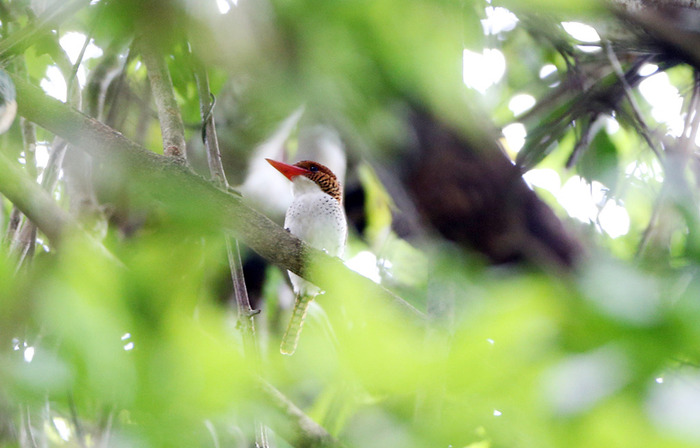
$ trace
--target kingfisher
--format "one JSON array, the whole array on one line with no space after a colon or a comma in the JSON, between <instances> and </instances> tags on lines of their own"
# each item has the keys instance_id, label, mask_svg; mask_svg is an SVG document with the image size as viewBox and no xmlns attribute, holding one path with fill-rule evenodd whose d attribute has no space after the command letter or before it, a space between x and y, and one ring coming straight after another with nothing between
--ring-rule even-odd
<instances>
[{"instance_id":1,"label":"kingfisher","mask_svg":"<svg viewBox=\"0 0 700 448\"><path fill-rule=\"evenodd\" d=\"M347 237L347 222L343 206L342 188L335 174L327 167L314 161L304 160L291 165L266 158L269 163L291 181L293 186L293 200L286 213L284 224L285 229L312 247L325 251L330 256L342 257ZM306 314L311 301L321 292L320 288L291 272L288 272L295 294L295 302L290 321L281 343L280 350L283 355L291 355L295 352Z\"/></svg>"}]
</instances>

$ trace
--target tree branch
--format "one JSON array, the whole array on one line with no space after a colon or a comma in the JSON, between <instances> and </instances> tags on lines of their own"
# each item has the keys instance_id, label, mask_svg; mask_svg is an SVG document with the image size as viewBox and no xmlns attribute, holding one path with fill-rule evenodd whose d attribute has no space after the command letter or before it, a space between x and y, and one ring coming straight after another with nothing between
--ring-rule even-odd
<instances>
[{"instance_id":1,"label":"tree branch","mask_svg":"<svg viewBox=\"0 0 700 448\"><path fill-rule=\"evenodd\" d=\"M245 282L238 241L227 234L226 239L227 254L233 283L233 288L238 310L238 319L243 328L244 349L248 358L252 360L257 373L262 372L260 350L256 333L254 317L256 313L252 310ZM222 163L213 116L214 103L210 90L207 72L201 64L192 58L193 62L195 79L197 85L203 126L203 135L209 163L210 175L217 186L228 189L228 183ZM269 448L267 429L261 421L256 419L256 448Z\"/></svg>"},{"instance_id":2,"label":"tree branch","mask_svg":"<svg viewBox=\"0 0 700 448\"><path fill-rule=\"evenodd\" d=\"M198 89L200 104L200 110L203 122L203 136L207 150L207 156L210 173L214 181L220 186L228 187L228 182L224 170L221 158L213 112L215 101L210 91L208 75L201 62L191 57L195 79Z\"/></svg>"},{"instance_id":3,"label":"tree branch","mask_svg":"<svg viewBox=\"0 0 700 448\"><path fill-rule=\"evenodd\" d=\"M138 40L138 49L146 66L150 83L157 108L162 136L164 155L173 157L186 158L186 146L184 134L184 126L174 94L173 84L168 67L162 52L157 49L152 41L144 36Z\"/></svg>"},{"instance_id":4,"label":"tree branch","mask_svg":"<svg viewBox=\"0 0 700 448\"><path fill-rule=\"evenodd\" d=\"M0 40L0 59L5 60L12 54L20 54L35 42L35 38L48 31L54 28L60 23L69 18L74 16L76 12L85 7L89 6L89 0L74 0L70 1L57 3L46 9L44 13L27 26L23 27L15 32Z\"/></svg>"},{"instance_id":5,"label":"tree branch","mask_svg":"<svg viewBox=\"0 0 700 448\"><path fill-rule=\"evenodd\" d=\"M0 152L0 191L45 234L54 244L58 243L62 235L71 229L77 228L77 224L67 212L58 206L48 193L44 190L19 167Z\"/></svg>"},{"instance_id":6,"label":"tree branch","mask_svg":"<svg viewBox=\"0 0 700 448\"><path fill-rule=\"evenodd\" d=\"M18 266L21 266L24 260L30 259L34 253L36 243L37 229L36 225L30 221L26 221L20 230L15 234L15 238L12 242L12 248L19 253ZM25 164L27 173L31 179L37 179L36 148L36 136L35 125L25 119L20 119L20 125L22 132L24 146Z\"/></svg>"},{"instance_id":7,"label":"tree branch","mask_svg":"<svg viewBox=\"0 0 700 448\"><path fill-rule=\"evenodd\" d=\"M285 422L278 425L275 429L286 440L293 446L299 448L333 447L340 448L345 446L326 431L324 428L314 421L278 390L264 379L258 378L258 386L264 395L282 414L285 418Z\"/></svg>"}]
</instances>

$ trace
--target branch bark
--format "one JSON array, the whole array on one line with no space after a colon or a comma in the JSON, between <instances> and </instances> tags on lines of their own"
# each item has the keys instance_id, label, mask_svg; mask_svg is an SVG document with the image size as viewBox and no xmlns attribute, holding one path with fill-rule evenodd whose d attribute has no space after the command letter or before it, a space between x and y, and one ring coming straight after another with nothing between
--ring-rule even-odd
<instances>
[{"instance_id":1,"label":"branch bark","mask_svg":"<svg viewBox=\"0 0 700 448\"><path fill-rule=\"evenodd\" d=\"M0 152L0 191L46 235L52 243L57 244L60 240L61 236L72 229L76 229L77 225L70 215L56 204L50 195L44 190L19 167Z\"/></svg>"},{"instance_id":2,"label":"branch bark","mask_svg":"<svg viewBox=\"0 0 700 448\"><path fill-rule=\"evenodd\" d=\"M283 394L273 386L260 377L258 380L258 386L266 398L281 412L284 417L284 422L281 422L275 429L285 440L289 441L292 446L299 448L318 448L323 447L342 448L344 445L330 434L321 426L309 417Z\"/></svg>"},{"instance_id":3,"label":"branch bark","mask_svg":"<svg viewBox=\"0 0 700 448\"><path fill-rule=\"evenodd\" d=\"M252 310L245 282L238 241L227 234L226 239L227 254L231 272L234 293L238 310L238 319L242 326L245 354L253 363L257 374L262 371L260 349L257 336L254 317L256 313ZM211 177L217 186L227 189L229 185L223 168L213 116L214 103L210 89L207 72L201 64L193 58L194 74L198 90L201 116L204 128L203 133ZM263 448L269 448L267 428L260 420L256 420L256 447Z\"/></svg>"},{"instance_id":4,"label":"branch bark","mask_svg":"<svg viewBox=\"0 0 700 448\"><path fill-rule=\"evenodd\" d=\"M144 36L137 41L137 47L146 66L150 83L157 108L162 136L164 155L186 159L186 146L184 135L184 126L174 94L174 88L168 67L162 52L157 49L152 41Z\"/></svg>"},{"instance_id":5,"label":"branch bark","mask_svg":"<svg viewBox=\"0 0 700 448\"><path fill-rule=\"evenodd\" d=\"M203 122L203 136L207 150L207 157L210 173L215 183L220 186L228 187L228 182L223 168L216 130L213 110L215 102L210 91L210 87L207 72L201 63L192 56L193 69L200 100L200 110Z\"/></svg>"},{"instance_id":6,"label":"branch bark","mask_svg":"<svg viewBox=\"0 0 700 448\"><path fill-rule=\"evenodd\" d=\"M25 221L19 232L15 233L15 238L12 242L12 250L19 253L18 266L21 266L24 261L31 258L34 253L36 243L37 229L36 225L30 221ZM25 162L27 173L31 179L37 179L36 150L36 138L35 125L25 119L21 119L20 125L22 132L24 146Z\"/></svg>"},{"instance_id":7,"label":"branch bark","mask_svg":"<svg viewBox=\"0 0 700 448\"><path fill-rule=\"evenodd\" d=\"M81 9L89 5L89 0L75 0L64 2L57 2L54 7L47 8L45 12L39 17L34 20L31 24L18 30L0 41L0 59L5 60L11 55L19 54L34 43L36 37L50 30L67 19L73 16Z\"/></svg>"}]
</instances>

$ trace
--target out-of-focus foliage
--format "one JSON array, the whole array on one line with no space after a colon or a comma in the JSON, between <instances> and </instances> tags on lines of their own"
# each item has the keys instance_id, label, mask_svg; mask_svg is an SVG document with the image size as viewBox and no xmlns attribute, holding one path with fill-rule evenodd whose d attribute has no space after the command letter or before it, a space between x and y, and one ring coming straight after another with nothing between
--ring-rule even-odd
<instances>
[{"instance_id":1,"label":"out-of-focus foliage","mask_svg":"<svg viewBox=\"0 0 700 448\"><path fill-rule=\"evenodd\" d=\"M331 273L343 293L321 295L313 305L296 355L284 358L277 351L290 294L280 270L269 266L256 319L262 361L259 369L244 351L240 326L235 321L224 239L196 198L172 186L180 214L166 214L147 192L131 193L128 173L114 179L119 167L95 167L96 215L110 217L101 252L77 236L53 248L39 231L35 256L25 261L13 248L12 204L3 197L0 218L0 445L12 446L250 446L258 421L274 430L288 424L287 418L256 385L261 375L347 447L688 447L700 445L700 345L700 291L696 178L683 169L687 192L668 185L668 156L659 161L648 141L665 154L684 143L694 156L697 146L678 137L692 127L694 71L680 61L648 60L640 77L620 91L615 64L628 71L638 61L621 49L613 60L605 45L618 50L634 40L600 3L577 1L506 2L409 0L333 1L324 0L54 1L15 0L0 4L0 64L155 152L163 151L145 67L131 42L146 35L161 42L186 128L190 164L206 174L193 61L200 61L209 73L224 164L231 182L275 173L247 173L245 168L255 146L271 135L280 121L305 104L307 121L335 126L346 143L351 167L347 184L363 187L365 226L349 236L347 262L402 296L427 316L424 320L379 299L340 273ZM575 273L547 273L524 266L490 267L472 253L429 235L406 242L391 228L395 204L371 165L379 160L388 165L411 155L403 144L412 140L403 112L416 104L463 132L501 126L512 158L539 163L525 178L591 248ZM0 150L42 180L59 143L37 123L35 154L24 142L19 121L0 140ZM481 92L464 86L469 74L492 71L487 54L502 56L505 73ZM583 46L561 23L583 22L619 31ZM73 209L70 190L63 177L51 194L63 206ZM464 49L484 56L482 64L463 67ZM36 32L9 50L3 45L19 33L36 28ZM521 111L513 99L526 94L536 103ZM289 446L279 430L273 446ZM44 18L73 5L77 12ZM666 106L652 93L665 88ZM528 141L518 141L518 129L528 134Z\"/></svg>"}]
</instances>

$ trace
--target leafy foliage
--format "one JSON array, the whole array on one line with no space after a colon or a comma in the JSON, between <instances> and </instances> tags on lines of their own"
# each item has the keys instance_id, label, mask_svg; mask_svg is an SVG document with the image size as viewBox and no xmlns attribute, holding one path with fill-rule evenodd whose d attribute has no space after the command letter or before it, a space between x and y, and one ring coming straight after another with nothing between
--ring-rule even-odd
<instances>
[{"instance_id":1,"label":"leafy foliage","mask_svg":"<svg viewBox=\"0 0 700 448\"><path fill-rule=\"evenodd\" d=\"M261 423L271 429L275 446L312 446L314 442L289 406L280 406L260 384L262 377L332 436L320 445L427 447L697 446L700 324L697 189L697 76L691 59L629 31L629 22L613 21L607 8L590 2L507 2L506 8L481 1L376 0L372 1L76 1L43 3L20 0L0 5L0 64L16 77L38 85L156 154L164 151L152 91L137 43L156 44L167 64L184 124L191 169L208 177L205 147L201 142L202 108L193 68L200 63L208 73L222 158L231 183L243 182L255 147L270 137L280 121L305 104L305 123L324 123L340 131L350 159L347 186L363 189L362 224L349 238L347 256L421 312L416 314L385 300L343 271L310 266L341 287L316 299L296 355L282 358L277 347L287 319L290 290L279 267L266 266L255 319L259 354L251 353L233 304L225 239L217 225L218 214L175 183L153 199L155 186L122 167L82 160L72 141L62 158L62 141L37 123L18 120L0 139L0 151L81 222L82 230L51 242L43 232L21 236L31 225L6 197L0 210L3 244L0 256L0 441L3 446L250 446ZM397 205L379 171L412 157L406 110L417 105L464 134L488 132L490 118L502 126L521 122L528 135L521 149L506 135L513 158L525 168L538 167L526 176L590 249L574 272L551 272L530 266L490 266L471 251L431 235L406 240L397 227ZM461 63L464 49L480 50L499 49L506 61L506 76L481 94L464 86ZM644 82L659 79L680 101L675 122L644 94ZM563 20L617 30L585 48L562 27ZM512 10L512 26L485 34L481 24ZM511 100L523 92L537 99L530 110L514 113ZM86 41L82 60L64 38L73 32ZM81 172L92 172L86 201L78 181ZM60 163L65 158L56 187L43 182ZM592 197L566 195L580 180ZM555 173L558 186L544 185L537 171ZM630 221L625 231L611 235L622 216ZM283 145L297 147L300 140L293 131ZM252 252L243 252L247 265L256 262ZM556 70L541 77L545 65Z\"/></svg>"}]
</instances>

